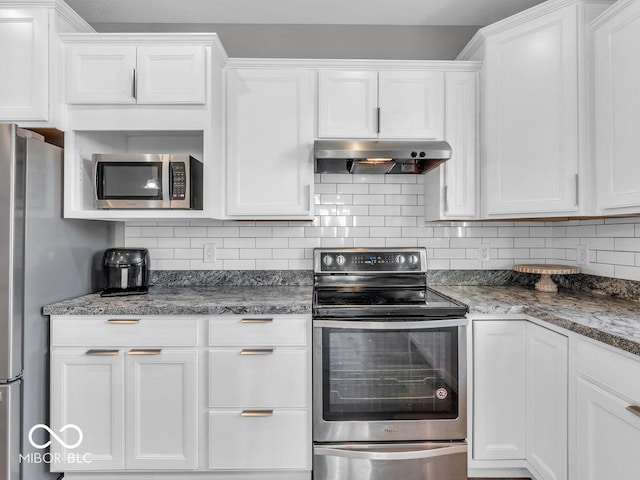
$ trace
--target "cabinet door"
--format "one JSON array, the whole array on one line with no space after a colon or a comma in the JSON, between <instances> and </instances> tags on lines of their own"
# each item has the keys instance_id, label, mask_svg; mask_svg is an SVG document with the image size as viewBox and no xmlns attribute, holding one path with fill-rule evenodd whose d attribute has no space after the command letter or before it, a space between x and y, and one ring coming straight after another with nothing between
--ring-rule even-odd
<instances>
[{"instance_id":1,"label":"cabinet door","mask_svg":"<svg viewBox=\"0 0 640 480\"><path fill-rule=\"evenodd\" d=\"M453 157L437 168L427 172L424 179L425 187L425 221L461 219L474 219L478 217L477 124L478 120L477 107L477 90L478 74L474 72L446 72L446 101L445 138L452 146Z\"/></svg>"},{"instance_id":2,"label":"cabinet door","mask_svg":"<svg viewBox=\"0 0 640 480\"><path fill-rule=\"evenodd\" d=\"M116 349L103 349L89 350L65 349L54 351L51 356L51 427L54 432L61 432L64 427L71 424L80 428L82 432L82 442L76 449L66 449L57 441L51 442L51 453L59 454L62 461L52 463L51 471L98 470L118 470L124 468L124 370L123 353ZM59 434L66 444L71 445L78 441L77 431L72 427ZM90 463L65 461L70 454L74 458L85 458L85 453Z\"/></svg>"},{"instance_id":3,"label":"cabinet door","mask_svg":"<svg viewBox=\"0 0 640 480\"><path fill-rule=\"evenodd\" d=\"M374 71L319 71L318 111L318 136L330 138L376 138L378 134L378 73Z\"/></svg>"},{"instance_id":4,"label":"cabinet door","mask_svg":"<svg viewBox=\"0 0 640 480\"><path fill-rule=\"evenodd\" d=\"M0 77L0 121L39 120L47 120L49 111L48 104L49 79L48 70L48 15L46 9L31 9L1 8L0 14L0 63L2 70Z\"/></svg>"},{"instance_id":5,"label":"cabinet door","mask_svg":"<svg viewBox=\"0 0 640 480\"><path fill-rule=\"evenodd\" d=\"M578 136L577 95L577 23L575 9L567 8L509 29L487 40L485 61L486 81L485 113L483 126L485 138L485 172L486 212L488 216L496 215L516 217L520 215L548 216L577 211Z\"/></svg>"},{"instance_id":6,"label":"cabinet door","mask_svg":"<svg viewBox=\"0 0 640 480\"><path fill-rule=\"evenodd\" d=\"M502 321L473 321L473 395L474 415L473 438L473 458L477 460L492 459L525 459L525 453L525 359L525 338L526 322L517 320L506 320Z\"/></svg>"},{"instance_id":7,"label":"cabinet door","mask_svg":"<svg viewBox=\"0 0 640 480\"><path fill-rule=\"evenodd\" d=\"M379 117L380 127L378 138L412 138L443 139L444 99L444 72L389 72L385 71L378 74L378 102L380 109Z\"/></svg>"},{"instance_id":8,"label":"cabinet door","mask_svg":"<svg viewBox=\"0 0 640 480\"><path fill-rule=\"evenodd\" d=\"M312 147L310 74L306 71L294 70L248 70L227 70L227 215L248 218L310 218L312 214L311 200L313 179Z\"/></svg>"},{"instance_id":9,"label":"cabinet door","mask_svg":"<svg viewBox=\"0 0 640 480\"><path fill-rule=\"evenodd\" d=\"M568 344L567 337L529 322L527 328L526 361L526 456L529 463L539 475L540 480L565 480L567 476L567 428L568 352Z\"/></svg>"},{"instance_id":10,"label":"cabinet door","mask_svg":"<svg viewBox=\"0 0 640 480\"><path fill-rule=\"evenodd\" d=\"M136 47L124 45L69 45L67 49L67 102L83 104L132 104L136 102L135 89Z\"/></svg>"},{"instance_id":11,"label":"cabinet door","mask_svg":"<svg viewBox=\"0 0 640 480\"><path fill-rule=\"evenodd\" d=\"M205 59L205 46L139 46L137 50L137 74L137 104L205 104L205 84L206 80Z\"/></svg>"},{"instance_id":12,"label":"cabinet door","mask_svg":"<svg viewBox=\"0 0 640 480\"><path fill-rule=\"evenodd\" d=\"M586 377L578 376L577 381L577 447L577 473L575 477L584 480L614 479L619 480L636 480L640 471L640 456L637 449L640 444L640 418L626 409L632 402L620 396L615 390L598 385ZM636 404L640 403L640 399L636 399Z\"/></svg>"},{"instance_id":13,"label":"cabinet door","mask_svg":"<svg viewBox=\"0 0 640 480\"><path fill-rule=\"evenodd\" d=\"M127 418L126 437L126 469L197 469L197 410L198 402L196 378L196 368L197 354L196 350L146 350L128 350L126 361L126 414Z\"/></svg>"},{"instance_id":14,"label":"cabinet door","mask_svg":"<svg viewBox=\"0 0 640 480\"><path fill-rule=\"evenodd\" d=\"M627 2L622 10L598 28L595 33L596 101L596 157L597 161L598 205L602 214L627 213L637 213L640 209L640 163L637 158L640 147L640 79L640 50L634 46L640 45L640 2Z\"/></svg>"}]
</instances>

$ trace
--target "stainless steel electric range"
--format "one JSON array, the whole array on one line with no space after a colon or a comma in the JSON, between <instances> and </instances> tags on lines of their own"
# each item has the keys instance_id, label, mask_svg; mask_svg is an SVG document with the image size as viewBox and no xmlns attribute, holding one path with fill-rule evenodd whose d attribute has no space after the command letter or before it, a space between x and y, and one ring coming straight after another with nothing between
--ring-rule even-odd
<instances>
[{"instance_id":1,"label":"stainless steel electric range","mask_svg":"<svg viewBox=\"0 0 640 480\"><path fill-rule=\"evenodd\" d=\"M314 254L313 338L313 404L314 480L467 480L466 411L466 307L428 288L426 250L422 248L359 248L355 249L315 249Z\"/></svg>"}]
</instances>

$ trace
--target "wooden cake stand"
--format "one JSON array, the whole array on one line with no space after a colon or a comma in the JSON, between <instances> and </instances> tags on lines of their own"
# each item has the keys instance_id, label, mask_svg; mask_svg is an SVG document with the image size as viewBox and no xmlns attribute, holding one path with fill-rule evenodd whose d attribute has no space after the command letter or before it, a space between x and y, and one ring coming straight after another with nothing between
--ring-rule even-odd
<instances>
[{"instance_id":1,"label":"wooden cake stand","mask_svg":"<svg viewBox=\"0 0 640 480\"><path fill-rule=\"evenodd\" d=\"M551 275L558 274L573 274L580 273L580 268L574 266L555 264L524 264L520 265L514 265L513 270L518 272L527 273L540 274L541 276L540 280L535 285L535 289L540 291L554 293L558 290L557 286L551 278Z\"/></svg>"}]
</instances>

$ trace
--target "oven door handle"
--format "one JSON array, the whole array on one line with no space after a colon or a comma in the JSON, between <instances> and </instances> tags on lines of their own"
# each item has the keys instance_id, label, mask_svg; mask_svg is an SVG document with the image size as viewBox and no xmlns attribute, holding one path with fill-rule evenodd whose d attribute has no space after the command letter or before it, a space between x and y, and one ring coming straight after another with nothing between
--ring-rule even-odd
<instances>
[{"instance_id":1,"label":"oven door handle","mask_svg":"<svg viewBox=\"0 0 640 480\"><path fill-rule=\"evenodd\" d=\"M332 320L313 320L313 327L367 330L419 330L440 328L466 326L469 324L467 318L459 318L457 319L429 320L413 321L396 321L392 320L370 321L354 321Z\"/></svg>"},{"instance_id":2,"label":"oven door handle","mask_svg":"<svg viewBox=\"0 0 640 480\"><path fill-rule=\"evenodd\" d=\"M365 449L359 449L328 447L320 447L316 446L314 449L314 455L343 457L356 459L388 461L393 460L401 460L424 459L454 454L467 453L467 444L459 445L454 445L423 449L421 450L395 451L368 451Z\"/></svg>"}]
</instances>

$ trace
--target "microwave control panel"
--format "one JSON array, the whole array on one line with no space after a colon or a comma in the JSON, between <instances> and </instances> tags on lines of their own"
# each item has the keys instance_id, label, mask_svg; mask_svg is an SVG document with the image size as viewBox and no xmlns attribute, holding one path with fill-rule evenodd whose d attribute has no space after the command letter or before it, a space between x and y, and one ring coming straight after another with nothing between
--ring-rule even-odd
<instances>
[{"instance_id":1,"label":"microwave control panel","mask_svg":"<svg viewBox=\"0 0 640 480\"><path fill-rule=\"evenodd\" d=\"M172 188L171 195L172 200L184 200L186 195L186 168L184 162L170 162L171 178L171 184Z\"/></svg>"}]
</instances>

